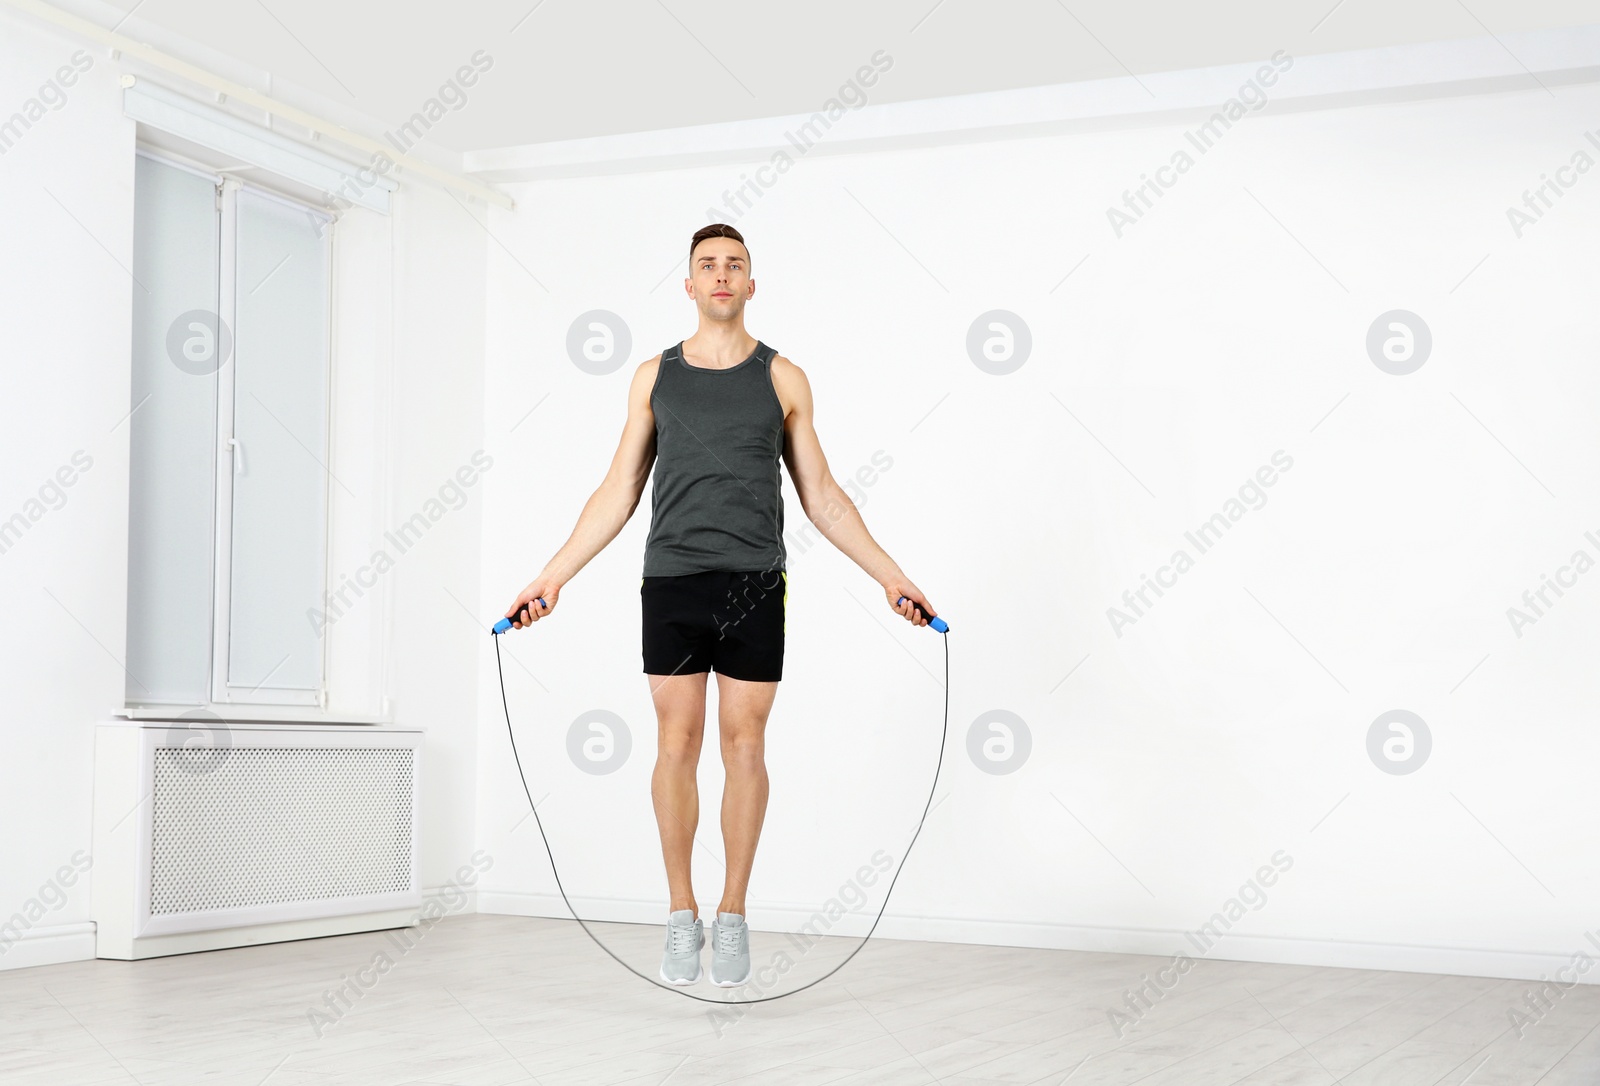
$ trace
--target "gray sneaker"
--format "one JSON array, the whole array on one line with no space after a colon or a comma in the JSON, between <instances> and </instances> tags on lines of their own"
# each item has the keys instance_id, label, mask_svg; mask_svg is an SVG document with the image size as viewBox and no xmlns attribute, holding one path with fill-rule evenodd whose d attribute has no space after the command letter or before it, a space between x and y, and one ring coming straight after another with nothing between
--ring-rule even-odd
<instances>
[{"instance_id":1,"label":"gray sneaker","mask_svg":"<svg viewBox=\"0 0 1600 1086\"><path fill-rule=\"evenodd\" d=\"M663 980L675 985L689 985L699 980L701 973L700 951L705 941L702 922L690 908L670 912L667 928L665 947L660 973Z\"/></svg>"},{"instance_id":2,"label":"gray sneaker","mask_svg":"<svg viewBox=\"0 0 1600 1086\"><path fill-rule=\"evenodd\" d=\"M747 983L751 975L751 961L749 947L749 933L743 914L719 912L712 926L713 957L711 967L711 982L718 987L738 987Z\"/></svg>"}]
</instances>

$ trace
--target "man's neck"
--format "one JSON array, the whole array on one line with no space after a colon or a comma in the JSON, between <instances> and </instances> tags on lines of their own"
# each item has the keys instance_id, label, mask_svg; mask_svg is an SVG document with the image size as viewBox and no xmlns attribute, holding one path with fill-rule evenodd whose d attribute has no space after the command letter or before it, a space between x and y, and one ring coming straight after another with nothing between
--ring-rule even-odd
<instances>
[{"instance_id":1,"label":"man's neck","mask_svg":"<svg viewBox=\"0 0 1600 1086\"><path fill-rule=\"evenodd\" d=\"M759 342L746 331L741 316L739 320L727 322L707 322L703 320L694 336L685 341L684 348L687 353L694 355L702 366L722 368L737 365L751 354Z\"/></svg>"}]
</instances>

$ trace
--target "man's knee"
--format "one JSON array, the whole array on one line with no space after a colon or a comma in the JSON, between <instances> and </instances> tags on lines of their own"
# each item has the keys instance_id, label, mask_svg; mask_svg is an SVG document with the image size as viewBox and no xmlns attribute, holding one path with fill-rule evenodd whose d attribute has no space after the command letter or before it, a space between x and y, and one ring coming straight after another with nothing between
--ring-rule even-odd
<instances>
[{"instance_id":1,"label":"man's knee","mask_svg":"<svg viewBox=\"0 0 1600 1086\"><path fill-rule=\"evenodd\" d=\"M658 759L667 762L693 762L697 760L702 746L702 739L699 733L663 731L658 737Z\"/></svg>"},{"instance_id":2,"label":"man's knee","mask_svg":"<svg viewBox=\"0 0 1600 1086\"><path fill-rule=\"evenodd\" d=\"M760 768L764 763L764 739L759 728L725 730L719 740L723 759L727 765L753 769Z\"/></svg>"}]
</instances>

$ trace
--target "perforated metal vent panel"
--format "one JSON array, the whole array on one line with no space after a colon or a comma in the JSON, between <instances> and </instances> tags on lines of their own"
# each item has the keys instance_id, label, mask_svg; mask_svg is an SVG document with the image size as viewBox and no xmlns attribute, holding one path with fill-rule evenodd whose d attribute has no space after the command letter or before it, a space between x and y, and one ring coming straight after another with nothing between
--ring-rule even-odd
<instances>
[{"instance_id":1,"label":"perforated metal vent panel","mask_svg":"<svg viewBox=\"0 0 1600 1086\"><path fill-rule=\"evenodd\" d=\"M376 747L344 749L155 749L150 916L156 916L400 892L411 887L414 750Z\"/></svg>"}]
</instances>

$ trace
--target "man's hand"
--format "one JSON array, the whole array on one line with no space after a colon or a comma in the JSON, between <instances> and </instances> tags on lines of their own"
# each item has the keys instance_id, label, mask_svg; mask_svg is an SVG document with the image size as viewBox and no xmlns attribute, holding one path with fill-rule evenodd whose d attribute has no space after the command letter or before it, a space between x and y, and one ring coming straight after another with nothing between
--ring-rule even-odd
<instances>
[{"instance_id":1,"label":"man's hand","mask_svg":"<svg viewBox=\"0 0 1600 1086\"><path fill-rule=\"evenodd\" d=\"M894 610L917 626L927 626L928 622L936 613L932 608L931 602L915 584L902 576L883 583L887 601ZM913 607L913 601L921 605L923 613L921 617ZM905 601L897 606L895 602L905 596Z\"/></svg>"},{"instance_id":2,"label":"man's hand","mask_svg":"<svg viewBox=\"0 0 1600 1086\"><path fill-rule=\"evenodd\" d=\"M561 586L548 576L541 575L522 590L504 616L513 619L513 627L519 629L549 615L557 604ZM542 598L546 605L540 606L537 601Z\"/></svg>"}]
</instances>

